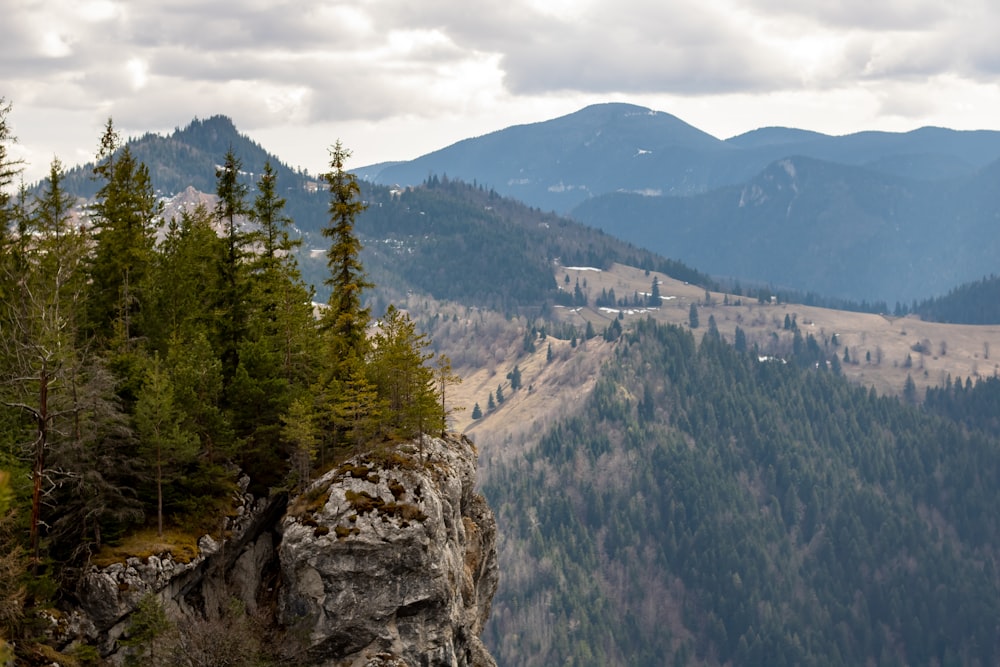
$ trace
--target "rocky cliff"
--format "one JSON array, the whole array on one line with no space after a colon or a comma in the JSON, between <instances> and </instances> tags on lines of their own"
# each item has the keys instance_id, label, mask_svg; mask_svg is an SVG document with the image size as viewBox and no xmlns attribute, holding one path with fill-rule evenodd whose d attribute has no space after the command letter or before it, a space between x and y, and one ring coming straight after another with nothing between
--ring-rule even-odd
<instances>
[{"instance_id":1,"label":"rocky cliff","mask_svg":"<svg viewBox=\"0 0 1000 667\"><path fill-rule=\"evenodd\" d=\"M470 441L457 438L426 438L421 446L409 445L386 456L361 458L343 465L318 480L292 504L282 523L282 539L278 550L282 576L280 621L291 637L304 638L308 665L495 665L479 639L497 585L496 530L493 516L483 497L474 492L475 468Z\"/></svg>"},{"instance_id":2,"label":"rocky cliff","mask_svg":"<svg viewBox=\"0 0 1000 667\"><path fill-rule=\"evenodd\" d=\"M197 628L224 618L235 600L253 623L239 625L241 631L267 637L266 653L294 664L321 667L337 665L406 665L491 666L496 664L479 640L497 584L496 527L491 509L475 490L475 449L465 437L450 435L390 447L351 459L314 482L302 495L289 499L279 495L264 500L242 494L242 507L228 527L225 541L202 538L200 555L189 563L177 563L167 554L89 570L79 585L77 607L59 621L55 633L69 640L95 645L112 664L122 664L131 648L127 648L141 602L153 596L178 632L169 648L191 651L190 638ZM234 635L223 626L214 636L217 643Z\"/></svg>"}]
</instances>

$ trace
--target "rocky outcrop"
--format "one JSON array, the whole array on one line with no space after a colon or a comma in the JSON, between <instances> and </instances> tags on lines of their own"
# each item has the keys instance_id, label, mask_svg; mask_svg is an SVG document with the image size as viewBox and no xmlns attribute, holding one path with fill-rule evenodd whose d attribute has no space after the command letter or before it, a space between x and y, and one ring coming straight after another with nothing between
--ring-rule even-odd
<instances>
[{"instance_id":1,"label":"rocky outcrop","mask_svg":"<svg viewBox=\"0 0 1000 667\"><path fill-rule=\"evenodd\" d=\"M221 614L234 599L240 600L249 612L255 611L261 595L261 585L269 566L274 566L276 527L287 505L287 496L281 493L268 498L256 498L246 491L250 480L244 476L240 483L232 516L225 518L222 526L225 539L217 541L207 534L199 539L199 554L189 561L176 560L169 552L142 558L133 557L103 568L92 567L82 575L75 592L79 603L65 618L57 634L96 645L101 653L117 664L118 641L127 630L132 614L146 595L156 595L167 614L173 621L211 619Z\"/></svg>"},{"instance_id":2,"label":"rocky outcrop","mask_svg":"<svg viewBox=\"0 0 1000 667\"><path fill-rule=\"evenodd\" d=\"M279 554L282 578L279 618L300 651L299 663L320 666L347 665L496 665L479 639L498 581L495 520L483 497L474 492L475 458L473 446L466 438L452 436L445 438L425 438L421 446L405 445L381 456L371 455L352 460L321 478L291 504L284 519Z\"/></svg>"},{"instance_id":3,"label":"rocky outcrop","mask_svg":"<svg viewBox=\"0 0 1000 667\"><path fill-rule=\"evenodd\" d=\"M183 564L164 554L89 570L78 585L76 607L59 620L53 635L62 637L61 645L77 640L96 645L111 664L123 664L122 642L141 600L152 593L179 628L219 618L236 598L254 619L268 619L268 637L283 637L275 651L283 661L305 666L399 665L495 666L480 640L498 580L495 520L485 500L474 491L476 460L473 444L461 435L450 436L400 444L351 460L314 482L304 494L291 500L279 494L262 500L247 494L245 480L234 517L228 520L223 541L202 537L199 557Z\"/></svg>"}]
</instances>

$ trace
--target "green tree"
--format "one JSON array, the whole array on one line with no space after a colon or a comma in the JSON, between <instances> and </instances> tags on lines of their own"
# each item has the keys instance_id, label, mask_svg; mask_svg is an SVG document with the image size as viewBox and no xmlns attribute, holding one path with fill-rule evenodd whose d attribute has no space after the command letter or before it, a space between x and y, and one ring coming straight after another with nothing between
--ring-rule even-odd
<instances>
[{"instance_id":1,"label":"green tree","mask_svg":"<svg viewBox=\"0 0 1000 667\"><path fill-rule=\"evenodd\" d=\"M169 664L167 652L163 646L165 637L173 628L173 624L168 619L160 598L154 593L147 593L140 600L137 608L130 617L126 637L121 640L121 644L129 649L125 665L135 665L152 666Z\"/></svg>"},{"instance_id":2,"label":"green tree","mask_svg":"<svg viewBox=\"0 0 1000 667\"><path fill-rule=\"evenodd\" d=\"M311 397L303 395L292 401L287 413L282 419L283 425L281 435L292 447L291 461L293 470L295 474L295 487L301 494L311 481L312 468L316 460L319 446L319 438L316 430L314 406Z\"/></svg>"},{"instance_id":3,"label":"green tree","mask_svg":"<svg viewBox=\"0 0 1000 667\"><path fill-rule=\"evenodd\" d=\"M147 166L134 159L129 146L121 147L119 136L108 119L93 174L102 183L91 209L91 220L95 228L94 248L89 268L90 294L88 302L89 324L102 346L109 346L122 356L118 361L120 373L126 373L136 341L143 336L142 319L149 271L152 261L157 221L162 209L155 195ZM130 378L136 383L140 378Z\"/></svg>"},{"instance_id":4,"label":"green tree","mask_svg":"<svg viewBox=\"0 0 1000 667\"><path fill-rule=\"evenodd\" d=\"M414 323L407 314L390 305L380 321L372 340L369 364L369 371L377 391L385 406L384 422L391 432L407 437L434 431L441 431L444 427L444 416L439 409L438 397L434 384L434 373L429 364L434 355L428 351L429 341L425 335L417 333Z\"/></svg>"},{"instance_id":5,"label":"green tree","mask_svg":"<svg viewBox=\"0 0 1000 667\"><path fill-rule=\"evenodd\" d=\"M237 370L241 345L248 335L248 311L249 283L246 267L246 260L253 237L242 228L242 224L252 211L246 205L247 185L240 180L242 163L230 149L226 154L224 164L216 172L216 187L217 201L215 209L215 217L223 229L224 250L218 262L218 288L215 319L217 323L216 345L222 361L223 382L227 392ZM238 402L235 398L230 403Z\"/></svg>"},{"instance_id":6,"label":"green tree","mask_svg":"<svg viewBox=\"0 0 1000 667\"><path fill-rule=\"evenodd\" d=\"M461 410L465 408L448 408L446 402L446 392L448 386L460 384L462 380L461 376L452 370L451 362L448 356L441 354L436 357L434 368L434 377L437 385L440 402L440 412L442 423L442 436L444 435L444 431L447 427L448 416L456 410Z\"/></svg>"},{"instance_id":7,"label":"green tree","mask_svg":"<svg viewBox=\"0 0 1000 667\"><path fill-rule=\"evenodd\" d=\"M516 364L513 369L509 371L506 377L510 382L511 387L511 391L517 391L521 386L521 373L518 366Z\"/></svg>"},{"instance_id":8,"label":"green tree","mask_svg":"<svg viewBox=\"0 0 1000 667\"><path fill-rule=\"evenodd\" d=\"M360 258L361 244L354 231L355 219L366 207L360 200L360 188L356 176L344 170L350 152L338 141L330 151L330 171L323 175L330 193L329 223L321 232L332 242L327 252L327 263L331 274L324 283L330 288L329 307L323 314L323 325L332 338L334 358L345 358L352 352L363 355L370 312L362 303L362 291L372 285L366 280Z\"/></svg>"},{"instance_id":9,"label":"green tree","mask_svg":"<svg viewBox=\"0 0 1000 667\"><path fill-rule=\"evenodd\" d=\"M333 405L333 422L352 445L356 452L375 435L381 420L385 407L385 401L379 395L377 383L369 378L369 370L362 359L353 355L344 362L343 370L344 377L340 384L340 391L336 393Z\"/></svg>"},{"instance_id":10,"label":"green tree","mask_svg":"<svg viewBox=\"0 0 1000 667\"><path fill-rule=\"evenodd\" d=\"M692 303L689 310L689 325L691 329L695 329L699 327L699 317L698 310L696 304Z\"/></svg>"},{"instance_id":11,"label":"green tree","mask_svg":"<svg viewBox=\"0 0 1000 667\"><path fill-rule=\"evenodd\" d=\"M473 420L478 420L482 418L483 414L478 402L476 402L472 411L471 416Z\"/></svg>"},{"instance_id":12,"label":"green tree","mask_svg":"<svg viewBox=\"0 0 1000 667\"><path fill-rule=\"evenodd\" d=\"M157 355L151 361L135 407L135 419L146 459L152 458L157 498L157 521L158 535L162 538L164 513L163 486L173 481L193 461L198 451L197 436L182 429L180 416L173 399L173 386L167 371Z\"/></svg>"}]
</instances>

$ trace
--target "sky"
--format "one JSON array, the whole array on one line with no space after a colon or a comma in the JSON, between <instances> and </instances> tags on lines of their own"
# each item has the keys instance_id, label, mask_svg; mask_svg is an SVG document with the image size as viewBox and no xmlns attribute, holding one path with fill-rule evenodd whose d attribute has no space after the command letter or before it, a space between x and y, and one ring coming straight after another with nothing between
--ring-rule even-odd
<instances>
[{"instance_id":1,"label":"sky","mask_svg":"<svg viewBox=\"0 0 1000 667\"><path fill-rule=\"evenodd\" d=\"M25 163L25 181L32 182L45 175L54 156L70 167L93 159L107 118L126 136L169 131L218 113L231 116L239 129L291 166L323 172L331 145L339 139L353 152L348 169L384 161L411 159L471 136L566 115L595 102L622 101L670 113L721 139L764 126L789 126L835 134L867 130L906 131L930 124L961 129L1000 129L1000 5L992 0L384 0L242 0L238 3L197 0L21 0L6 3L0 23L0 96L13 106L6 119L18 141L10 151Z\"/></svg>"}]
</instances>

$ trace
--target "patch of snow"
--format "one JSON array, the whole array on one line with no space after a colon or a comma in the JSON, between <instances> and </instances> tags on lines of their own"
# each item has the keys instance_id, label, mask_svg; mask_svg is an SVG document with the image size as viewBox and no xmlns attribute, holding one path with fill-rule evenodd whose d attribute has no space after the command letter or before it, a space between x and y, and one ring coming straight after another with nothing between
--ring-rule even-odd
<instances>
[{"instance_id":1,"label":"patch of snow","mask_svg":"<svg viewBox=\"0 0 1000 667\"><path fill-rule=\"evenodd\" d=\"M605 313L614 314L622 313L626 315L646 314L654 311L658 309L646 308L622 308L600 307L598 310Z\"/></svg>"},{"instance_id":2,"label":"patch of snow","mask_svg":"<svg viewBox=\"0 0 1000 667\"><path fill-rule=\"evenodd\" d=\"M602 269L597 268L593 267L584 267L570 266L568 267L563 267L567 270L586 271L602 272Z\"/></svg>"}]
</instances>

